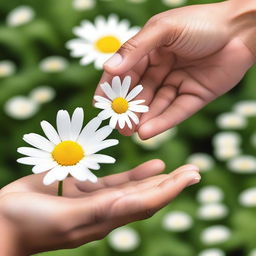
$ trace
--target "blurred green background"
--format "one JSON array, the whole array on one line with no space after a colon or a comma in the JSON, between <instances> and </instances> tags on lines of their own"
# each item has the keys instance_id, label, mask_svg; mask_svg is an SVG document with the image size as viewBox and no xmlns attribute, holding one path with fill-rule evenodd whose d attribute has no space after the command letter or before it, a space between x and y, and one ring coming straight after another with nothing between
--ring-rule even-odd
<instances>
[{"instance_id":1,"label":"blurred green background","mask_svg":"<svg viewBox=\"0 0 256 256\"><path fill-rule=\"evenodd\" d=\"M246 189L256 187L256 179L254 170L247 172L235 172L227 166L227 162L216 159L212 142L213 136L222 130L237 130L218 126L215 121L221 113L232 111L232 106L243 100L256 100L256 73L254 67L247 74L240 84L228 94L223 96L209 105L197 114L177 127L169 136L162 138L159 142L151 141L146 145L137 143L129 137L122 137L116 132L111 136L120 139L120 145L110 150L110 154L118 160L114 167L105 165L97 174L104 175L125 171L147 160L159 158L166 162L168 172L187 162L195 161L203 166L202 179L201 183L188 189L173 202L150 219L129 225L136 234L136 245L126 250L122 248L122 238L119 247L110 238L88 244L76 249L43 253L39 255L62 255L75 256L86 255L103 256L114 255L167 256L194 256L209 248L220 248L219 254L204 254L209 256L228 255L253 255L252 251L256 245L255 235L256 229L256 212L255 207L256 195L252 196L250 205L244 206L239 199L240 193ZM153 15L176 6L212 2L191 0L187 2L175 0L171 1L149 0L142 1L114 0L94 0L92 6L75 8L73 0L18 0L6 1L0 0L0 61L10 60L16 68L8 75L0 71L0 98L1 110L0 183L1 187L16 179L31 173L29 167L16 164L18 156L15 149L25 144L22 140L22 135L30 132L42 133L39 125L41 120L47 120L55 124L56 112L60 109L66 109L72 112L76 106L81 106L85 109L87 121L99 112L91 107L91 102L94 90L101 76L101 71L94 68L93 64L86 66L81 66L78 59L70 57L70 52L66 49L65 45L68 40L75 38L72 32L73 27L78 26L82 20L87 19L93 21L97 14L107 16L112 13L116 13L120 19L128 19L132 26L142 26ZM19 96L28 97L33 89L45 85L55 90L55 97L50 101L37 106L38 110L29 118L19 120L8 114L7 103L12 97ZM224 195L222 202L217 202L229 212L223 215L214 208L202 217L199 213L203 203L198 200L198 194L202 188L211 185L217 186ZM21 5L31 6L36 16L26 24L19 26L9 26L6 22L6 18L12 10ZM250 122L242 129L238 129L238 134L243 138L240 155L244 153L254 156L256 147L251 144L250 135L254 135L256 119L253 115L245 118ZM66 70L54 73L42 71L39 67L40 61L46 57L55 55L64 57L68 62ZM227 238L218 233L212 235L210 244L204 241L202 233L207 227L220 225L228 228L229 234ZM178 219L174 225L163 224L167 213L178 212L187 213L191 223L186 225L186 219ZM193 154L199 152L207 154L198 156ZM148 144L153 144L153 148L147 148Z\"/></svg>"}]
</instances>

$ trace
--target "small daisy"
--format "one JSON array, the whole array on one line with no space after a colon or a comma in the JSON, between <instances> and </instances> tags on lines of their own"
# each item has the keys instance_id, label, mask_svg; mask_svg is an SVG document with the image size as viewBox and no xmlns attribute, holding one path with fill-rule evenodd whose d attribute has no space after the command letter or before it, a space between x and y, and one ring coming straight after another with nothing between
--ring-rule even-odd
<instances>
[{"instance_id":1,"label":"small daisy","mask_svg":"<svg viewBox=\"0 0 256 256\"><path fill-rule=\"evenodd\" d=\"M12 61L6 60L2 60L4 61L0 61L0 78L5 77L11 76L11 75L15 73L16 68L14 63Z\"/></svg>"},{"instance_id":2,"label":"small daisy","mask_svg":"<svg viewBox=\"0 0 256 256\"><path fill-rule=\"evenodd\" d=\"M120 227L111 232L108 237L108 241L110 245L114 250L122 252L127 252L135 250L139 245L140 241L140 239L139 235L135 229L128 227Z\"/></svg>"},{"instance_id":3,"label":"small daisy","mask_svg":"<svg viewBox=\"0 0 256 256\"><path fill-rule=\"evenodd\" d=\"M7 24L8 25L13 27L22 25L28 23L34 18L35 14L34 10L31 7L27 6L19 6L11 11L8 15L6 20Z\"/></svg>"},{"instance_id":4,"label":"small daisy","mask_svg":"<svg viewBox=\"0 0 256 256\"><path fill-rule=\"evenodd\" d=\"M254 156L246 155L242 155L231 159L230 161L229 159L228 165L227 163L229 169L233 172L240 173L255 173L256 171L256 159Z\"/></svg>"},{"instance_id":5,"label":"small daisy","mask_svg":"<svg viewBox=\"0 0 256 256\"><path fill-rule=\"evenodd\" d=\"M60 56L51 56L42 60L39 64L39 68L44 72L53 73L60 72L66 69L68 65L68 61L64 58Z\"/></svg>"},{"instance_id":6,"label":"small daisy","mask_svg":"<svg viewBox=\"0 0 256 256\"><path fill-rule=\"evenodd\" d=\"M213 140L213 145L216 147L224 147L235 146L239 146L241 143L242 139L240 135L241 134L239 134L235 132L219 132L214 136L212 142Z\"/></svg>"},{"instance_id":7,"label":"small daisy","mask_svg":"<svg viewBox=\"0 0 256 256\"><path fill-rule=\"evenodd\" d=\"M16 160L20 163L34 166L32 170L35 174L48 171L44 178L43 183L48 186L56 181L63 181L69 174L80 181L84 181L88 180L92 182L97 182L97 178L89 169L97 170L100 168L99 163L114 163L115 159L109 156L95 153L101 150L118 144L118 140L113 139L105 140L111 133L112 129L108 126L98 129L101 124L101 120L97 117L93 119L82 129L84 116L83 108L76 108L71 118L70 117L67 111L63 110L58 111L57 116L57 132L51 124L46 121L41 121L41 126L47 138L34 133L24 135L23 140L34 147L24 147L18 148L18 152L27 156Z\"/></svg>"},{"instance_id":8,"label":"small daisy","mask_svg":"<svg viewBox=\"0 0 256 256\"><path fill-rule=\"evenodd\" d=\"M187 160L187 163L190 164L196 165L200 170L201 171L210 171L214 166L214 162L213 158L209 155L205 153L195 153L191 155L190 155Z\"/></svg>"},{"instance_id":9,"label":"small daisy","mask_svg":"<svg viewBox=\"0 0 256 256\"><path fill-rule=\"evenodd\" d=\"M239 199L239 201L241 205L248 207L255 207L256 205L256 188L250 188L245 190L240 194Z\"/></svg>"},{"instance_id":10,"label":"small daisy","mask_svg":"<svg viewBox=\"0 0 256 256\"><path fill-rule=\"evenodd\" d=\"M171 139L176 134L177 128L173 128L164 132L149 139L145 140L141 140L138 135L137 133L134 133L132 137L135 143L136 143L142 147L149 150L153 150L158 148L165 142Z\"/></svg>"},{"instance_id":11,"label":"small daisy","mask_svg":"<svg viewBox=\"0 0 256 256\"><path fill-rule=\"evenodd\" d=\"M17 96L10 98L5 104L4 109L6 113L6 114L15 119L19 119L22 120L27 119L35 115L37 112L39 108L38 104L34 101L27 97L21 96Z\"/></svg>"},{"instance_id":12,"label":"small daisy","mask_svg":"<svg viewBox=\"0 0 256 256\"><path fill-rule=\"evenodd\" d=\"M186 4L187 0L162 0L162 2L166 5L170 7L175 7L179 6L184 5Z\"/></svg>"},{"instance_id":13,"label":"small daisy","mask_svg":"<svg viewBox=\"0 0 256 256\"><path fill-rule=\"evenodd\" d=\"M138 27L129 28L129 21L125 20L120 21L116 15L112 14L106 19L101 16L96 17L94 24L87 20L83 21L82 22L80 27L74 27L74 34L80 38L73 39L67 42L67 48L71 50L71 56L76 57L82 57L81 61L81 65L87 65L94 62L95 68L102 69L103 65L121 46L125 42L139 31Z\"/></svg>"},{"instance_id":14,"label":"small daisy","mask_svg":"<svg viewBox=\"0 0 256 256\"><path fill-rule=\"evenodd\" d=\"M49 102L55 97L55 91L52 87L48 86L41 86L32 90L30 94L30 98L39 104L41 104Z\"/></svg>"},{"instance_id":15,"label":"small daisy","mask_svg":"<svg viewBox=\"0 0 256 256\"><path fill-rule=\"evenodd\" d=\"M225 129L241 129L246 127L247 123L247 121L244 116L241 115L236 113L224 113L220 115L219 115L217 119L217 123L218 127Z\"/></svg>"},{"instance_id":16,"label":"small daisy","mask_svg":"<svg viewBox=\"0 0 256 256\"><path fill-rule=\"evenodd\" d=\"M146 100L136 100L132 101L143 89L142 85L138 85L129 92L130 87L131 83L131 77L127 75L121 83L120 77L117 76L113 78L111 87L107 82L100 85L103 91L108 98L100 96L94 96L95 102L96 100L95 107L98 108L103 109L98 116L103 120L110 118L110 122L109 124L113 129L116 127L117 123L122 130L125 126L126 123L131 130L132 124L130 118L136 125L139 123L139 119L135 113L141 113L148 112L149 109L148 106L140 105L142 103Z\"/></svg>"},{"instance_id":17,"label":"small daisy","mask_svg":"<svg viewBox=\"0 0 256 256\"><path fill-rule=\"evenodd\" d=\"M256 116L256 101L254 100L244 100L246 101L237 102L239 103L235 104L234 109L235 112L243 116L249 117L252 116Z\"/></svg>"},{"instance_id":18,"label":"small daisy","mask_svg":"<svg viewBox=\"0 0 256 256\"><path fill-rule=\"evenodd\" d=\"M253 249L249 254L249 256L256 256L256 249Z\"/></svg>"},{"instance_id":19,"label":"small daisy","mask_svg":"<svg viewBox=\"0 0 256 256\"><path fill-rule=\"evenodd\" d=\"M212 248L210 249L206 249L200 252L198 256L225 256L225 252L223 250L216 248Z\"/></svg>"},{"instance_id":20,"label":"small daisy","mask_svg":"<svg viewBox=\"0 0 256 256\"><path fill-rule=\"evenodd\" d=\"M201 234L201 239L203 243L208 245L222 243L226 242L230 237L231 235L230 229L225 226L219 225L215 225L217 226L212 226L205 229L203 231Z\"/></svg>"},{"instance_id":21,"label":"small daisy","mask_svg":"<svg viewBox=\"0 0 256 256\"><path fill-rule=\"evenodd\" d=\"M198 191L197 198L197 200L201 203L206 204L213 203L217 203L223 200L224 196L223 192L219 187L213 186L206 186L202 188Z\"/></svg>"},{"instance_id":22,"label":"small daisy","mask_svg":"<svg viewBox=\"0 0 256 256\"><path fill-rule=\"evenodd\" d=\"M96 4L95 0L73 0L72 4L73 8L79 11L88 10L94 8Z\"/></svg>"},{"instance_id":23,"label":"small daisy","mask_svg":"<svg viewBox=\"0 0 256 256\"><path fill-rule=\"evenodd\" d=\"M206 204L201 206L198 211L198 217L203 220L214 220L221 219L227 216L228 212L228 209L226 205L218 203L214 203L212 204Z\"/></svg>"},{"instance_id":24,"label":"small daisy","mask_svg":"<svg viewBox=\"0 0 256 256\"><path fill-rule=\"evenodd\" d=\"M193 226L193 221L191 217L187 213L180 211L173 211L173 212L166 214L163 219L162 225L165 230L178 232L182 232L186 231L191 228L192 224Z\"/></svg>"},{"instance_id":25,"label":"small daisy","mask_svg":"<svg viewBox=\"0 0 256 256\"><path fill-rule=\"evenodd\" d=\"M216 147L214 151L214 155L220 160L227 160L235 157L239 155L240 155L241 151L237 146L233 146L223 147L219 146L221 147Z\"/></svg>"}]
</instances>

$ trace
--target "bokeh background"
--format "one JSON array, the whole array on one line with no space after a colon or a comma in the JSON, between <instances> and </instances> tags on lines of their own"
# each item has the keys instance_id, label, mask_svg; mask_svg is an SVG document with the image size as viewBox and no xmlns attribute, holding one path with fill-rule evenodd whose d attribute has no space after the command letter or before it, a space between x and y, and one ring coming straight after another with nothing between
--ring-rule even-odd
<instances>
[{"instance_id":1,"label":"bokeh background","mask_svg":"<svg viewBox=\"0 0 256 256\"><path fill-rule=\"evenodd\" d=\"M211 256L256 255L256 241L255 237L256 227L256 160L255 156L256 144L255 128L256 114L256 69L252 68L238 86L229 93L210 104L197 114L177 127L155 138L143 143L136 137L122 137L116 131L112 136L120 139L120 145L110 150L109 154L118 159L114 167L105 165L97 174L104 175L125 171L147 160L159 158L166 162L168 172L187 162L196 163L202 169L202 180L200 184L187 189L173 202L150 219L131 224L112 233L105 239L88 244L76 249L42 253L43 256L65 255L72 256L92 255L97 256L122 255L159 256ZM89 20L93 22L96 16L101 15L106 17L113 12L121 19L127 19L132 26L142 26L154 14L176 7L214 1L156 0L76 0L16 0L6 1L0 0L0 112L1 117L0 148L0 187L31 173L30 168L16 164L17 155L16 148L23 145L22 135L31 132L42 133L39 125L41 120L47 120L55 124L56 113L60 108L72 111L78 106L85 108L87 121L99 112L91 106L92 95L103 71L95 69L93 64L81 66L78 58L70 57L70 52L66 47L66 42L75 37L71 30L83 20ZM26 6L25 11L20 14L15 7ZM48 58L52 56L60 56L60 58Z\"/></svg>"}]
</instances>

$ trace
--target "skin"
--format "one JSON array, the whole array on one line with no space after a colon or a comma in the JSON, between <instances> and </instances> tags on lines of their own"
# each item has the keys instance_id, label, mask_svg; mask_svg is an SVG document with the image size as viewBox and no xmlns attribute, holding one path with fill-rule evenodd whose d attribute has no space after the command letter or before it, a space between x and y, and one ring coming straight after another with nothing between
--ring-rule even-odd
<instances>
[{"instance_id":1,"label":"skin","mask_svg":"<svg viewBox=\"0 0 256 256\"><path fill-rule=\"evenodd\" d=\"M125 43L117 52L118 56L122 58L122 62L113 64L113 58L105 63L104 70L100 83L107 81L110 82L113 76L118 75L122 77L128 75L132 76L133 85L142 84L144 89L137 99L145 99L150 111L141 115L139 125L132 128L118 129L123 135L130 135L136 130L142 139L147 139L160 133L178 124L192 115L213 100L233 88L241 80L248 69L255 63L256 49L256 9L255 2L248 0L231 0L224 2L213 4L195 5L171 10L156 15L149 20L139 33ZM96 95L103 95L99 85L96 90Z\"/></svg>"},{"instance_id":2,"label":"skin","mask_svg":"<svg viewBox=\"0 0 256 256\"><path fill-rule=\"evenodd\" d=\"M166 168L161 160L151 160L129 171L102 178L95 184L87 182L77 182L71 177L65 180L64 192L63 197L57 197L57 183L47 187L42 184L43 174L31 175L18 180L0 190L0 212L1 238L0 249L1 255L16 256L30 255L38 252L64 248L73 248L92 241L101 239L114 229L125 224L150 217L173 199L185 188L200 181L197 167L192 165L186 165L168 174L158 174Z\"/></svg>"}]
</instances>

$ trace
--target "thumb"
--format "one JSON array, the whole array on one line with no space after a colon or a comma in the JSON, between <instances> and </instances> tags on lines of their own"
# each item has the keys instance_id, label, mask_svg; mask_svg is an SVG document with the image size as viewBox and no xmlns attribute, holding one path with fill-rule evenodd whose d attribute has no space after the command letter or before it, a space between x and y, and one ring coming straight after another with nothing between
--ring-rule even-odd
<instances>
[{"instance_id":1,"label":"thumb","mask_svg":"<svg viewBox=\"0 0 256 256\"><path fill-rule=\"evenodd\" d=\"M165 38L166 32L165 34L166 28L161 27L157 22L157 24L153 23L149 23L144 26L141 31L140 31L133 37L124 43L121 47L110 59L105 62L104 66L104 70L112 75L120 75L128 71L144 57L148 54L154 49L162 46Z\"/></svg>"}]
</instances>

